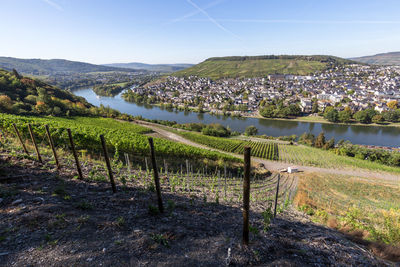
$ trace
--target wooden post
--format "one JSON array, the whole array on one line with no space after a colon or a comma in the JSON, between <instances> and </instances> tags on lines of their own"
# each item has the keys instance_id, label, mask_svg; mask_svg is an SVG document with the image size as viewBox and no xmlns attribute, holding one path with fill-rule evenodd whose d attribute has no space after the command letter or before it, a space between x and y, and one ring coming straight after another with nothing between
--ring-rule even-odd
<instances>
[{"instance_id":1,"label":"wooden post","mask_svg":"<svg viewBox=\"0 0 400 267\"><path fill-rule=\"evenodd\" d=\"M57 168L59 170L61 169L60 165L56 151L53 140L50 133L48 125L45 125L46 134L50 145L54 156Z\"/></svg>"},{"instance_id":2,"label":"wooden post","mask_svg":"<svg viewBox=\"0 0 400 267\"><path fill-rule=\"evenodd\" d=\"M186 161L186 165L187 173L186 178L187 176L186 181L186 187L188 187L190 193L189 178L189 164L187 159Z\"/></svg>"},{"instance_id":3,"label":"wooden post","mask_svg":"<svg viewBox=\"0 0 400 267\"><path fill-rule=\"evenodd\" d=\"M249 201L250 195L250 174L251 162L250 158L251 148L246 146L245 148L244 146L244 170L243 191L243 238L242 242L244 246L249 244L249 213L250 205Z\"/></svg>"},{"instance_id":4,"label":"wooden post","mask_svg":"<svg viewBox=\"0 0 400 267\"><path fill-rule=\"evenodd\" d=\"M148 138L150 147L151 157L151 158L153 169L154 180L157 194L158 204L159 211L162 213L164 212L162 199L161 194L160 182L159 179L158 172L157 168L155 155L154 148L153 138L149 137L151 138Z\"/></svg>"},{"instance_id":5,"label":"wooden post","mask_svg":"<svg viewBox=\"0 0 400 267\"><path fill-rule=\"evenodd\" d=\"M31 125L32 124L28 124L28 128L32 141L34 145L37 156L38 161L41 163L43 163L38 147L32 130Z\"/></svg>"},{"instance_id":6,"label":"wooden post","mask_svg":"<svg viewBox=\"0 0 400 267\"><path fill-rule=\"evenodd\" d=\"M224 194L226 199L227 195L227 175L226 164L224 167L224 177L225 175L224 179L225 177L224 186Z\"/></svg>"},{"instance_id":7,"label":"wooden post","mask_svg":"<svg viewBox=\"0 0 400 267\"><path fill-rule=\"evenodd\" d=\"M109 159L107 150L105 140L103 135L100 135L100 137L103 149L105 159L110 181L113 193L116 193L116 188L113 176L111 165Z\"/></svg>"},{"instance_id":8,"label":"wooden post","mask_svg":"<svg viewBox=\"0 0 400 267\"><path fill-rule=\"evenodd\" d=\"M128 153L124 153L124 155L128 171L130 172L131 170L131 165L129 155Z\"/></svg>"},{"instance_id":9,"label":"wooden post","mask_svg":"<svg viewBox=\"0 0 400 267\"><path fill-rule=\"evenodd\" d=\"M276 190L275 202L274 209L274 217L276 217L277 209L278 197L279 191L280 175L278 172L278 178Z\"/></svg>"},{"instance_id":10,"label":"wooden post","mask_svg":"<svg viewBox=\"0 0 400 267\"><path fill-rule=\"evenodd\" d=\"M149 171L148 166L147 157L145 157L145 162L146 172L148 172Z\"/></svg>"},{"instance_id":11,"label":"wooden post","mask_svg":"<svg viewBox=\"0 0 400 267\"><path fill-rule=\"evenodd\" d=\"M29 156L29 153L24 143L23 142L23 141L19 132L15 123L13 123L13 126L19 140L22 146L25 153Z\"/></svg>"},{"instance_id":12,"label":"wooden post","mask_svg":"<svg viewBox=\"0 0 400 267\"><path fill-rule=\"evenodd\" d=\"M72 133L71 135L71 130L68 128L67 130L71 147L72 152L76 163L77 172L78 172L79 179L83 179L82 171L80 165L78 157L76 152L75 147L73 140Z\"/></svg>"}]
</instances>

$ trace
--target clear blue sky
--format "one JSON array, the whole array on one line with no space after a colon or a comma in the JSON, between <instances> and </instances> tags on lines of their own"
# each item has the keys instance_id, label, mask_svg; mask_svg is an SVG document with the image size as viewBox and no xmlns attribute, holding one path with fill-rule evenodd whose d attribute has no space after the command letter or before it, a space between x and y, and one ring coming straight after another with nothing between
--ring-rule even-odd
<instances>
[{"instance_id":1,"label":"clear blue sky","mask_svg":"<svg viewBox=\"0 0 400 267\"><path fill-rule=\"evenodd\" d=\"M97 63L130 62L161 63L195 63L214 56L277 54L327 54L345 57L360 56L392 51L400 51L400 0L223 0L0 0L0 6L2 37L0 41L0 55L25 58L62 58Z\"/></svg>"}]
</instances>

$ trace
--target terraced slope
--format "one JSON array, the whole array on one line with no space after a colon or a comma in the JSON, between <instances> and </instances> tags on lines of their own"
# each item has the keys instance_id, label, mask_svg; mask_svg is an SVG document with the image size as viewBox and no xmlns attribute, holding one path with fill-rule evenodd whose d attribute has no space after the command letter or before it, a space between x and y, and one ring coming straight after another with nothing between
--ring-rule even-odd
<instances>
[{"instance_id":1,"label":"terraced slope","mask_svg":"<svg viewBox=\"0 0 400 267\"><path fill-rule=\"evenodd\" d=\"M273 74L282 74L305 75L324 70L334 65L350 63L352 61L330 56L256 56L252 57L229 57L211 58L190 68L174 73L177 76L192 76L207 77L212 79L229 78L265 77L266 75Z\"/></svg>"}]
</instances>

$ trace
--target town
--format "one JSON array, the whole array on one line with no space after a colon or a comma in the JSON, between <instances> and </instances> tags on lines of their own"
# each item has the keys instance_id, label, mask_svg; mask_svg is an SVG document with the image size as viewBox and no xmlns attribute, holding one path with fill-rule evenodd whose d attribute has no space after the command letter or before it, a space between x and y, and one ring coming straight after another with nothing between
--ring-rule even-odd
<instances>
[{"instance_id":1,"label":"town","mask_svg":"<svg viewBox=\"0 0 400 267\"><path fill-rule=\"evenodd\" d=\"M125 94L125 99L129 101L140 101L150 104L156 103L178 108L193 109L200 111L206 111L217 114L228 114L243 116L259 116L260 103L265 106L265 102L281 101L285 104L297 104L303 115L312 113L313 102L317 101L320 112L329 106L333 106L339 111L349 108L354 112L370 108L380 113L390 109L387 103L400 100L400 66L376 66L356 64L350 65L339 66L308 76L286 75L276 74L258 78L232 79L224 79L214 80L192 76L186 77L169 76L155 83L151 83L141 87L133 88Z\"/></svg>"}]
</instances>

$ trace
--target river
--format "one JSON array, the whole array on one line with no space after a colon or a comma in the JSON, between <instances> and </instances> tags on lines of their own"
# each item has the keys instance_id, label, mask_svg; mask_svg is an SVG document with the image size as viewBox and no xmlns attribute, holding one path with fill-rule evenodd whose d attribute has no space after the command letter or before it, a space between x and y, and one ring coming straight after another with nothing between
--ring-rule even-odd
<instances>
[{"instance_id":1,"label":"river","mask_svg":"<svg viewBox=\"0 0 400 267\"><path fill-rule=\"evenodd\" d=\"M253 125L257 127L260 134L265 134L271 136L279 136L296 134L298 136L305 132L312 132L315 136L324 131L327 139L334 137L337 142L339 139L348 140L354 144L371 145L395 147L400 147L400 127L389 127L329 124L319 123L253 118L239 118L213 115L206 113L200 113L181 111L171 111L154 106L148 105L141 105L124 101L121 96L122 93L114 97L98 97L90 88L78 90L73 92L75 95L83 97L90 103L96 106L102 105L108 106L121 112L136 116L140 115L145 118L175 121L179 123L201 122L206 124L213 123L219 123L225 126L229 126L233 130L243 132L247 126Z\"/></svg>"}]
</instances>

